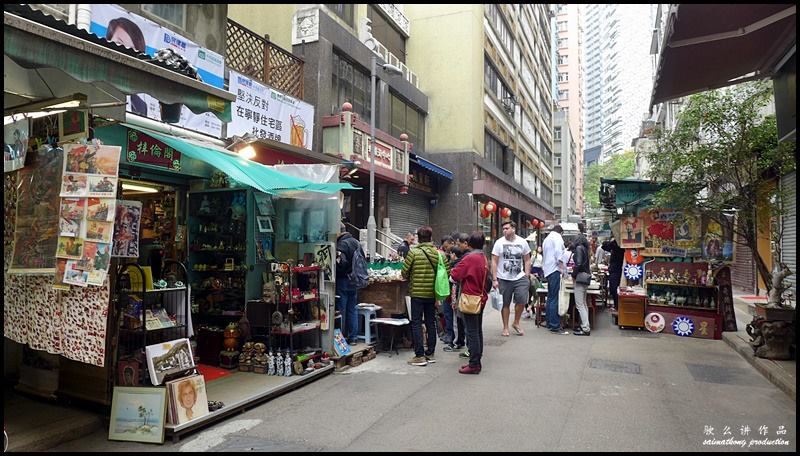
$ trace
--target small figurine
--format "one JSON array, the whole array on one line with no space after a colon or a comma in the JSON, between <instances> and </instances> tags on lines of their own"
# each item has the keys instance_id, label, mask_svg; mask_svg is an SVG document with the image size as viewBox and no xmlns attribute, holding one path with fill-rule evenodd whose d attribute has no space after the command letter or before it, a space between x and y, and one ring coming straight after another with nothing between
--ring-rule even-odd
<instances>
[{"instance_id":1,"label":"small figurine","mask_svg":"<svg viewBox=\"0 0 800 456\"><path fill-rule=\"evenodd\" d=\"M659 271L657 279L659 281L666 281L667 277L666 269L662 266Z\"/></svg>"},{"instance_id":2,"label":"small figurine","mask_svg":"<svg viewBox=\"0 0 800 456\"><path fill-rule=\"evenodd\" d=\"M199 208L198 213L202 215L210 215L211 213L210 203L208 199L208 195L203 195L203 200L202 200Z\"/></svg>"},{"instance_id":3,"label":"small figurine","mask_svg":"<svg viewBox=\"0 0 800 456\"><path fill-rule=\"evenodd\" d=\"M283 357L280 351L278 351L276 356L275 359L275 375L278 376L284 376L283 369L284 364Z\"/></svg>"},{"instance_id":4,"label":"small figurine","mask_svg":"<svg viewBox=\"0 0 800 456\"><path fill-rule=\"evenodd\" d=\"M708 267L706 281L706 285L709 286L713 286L713 274L711 266L709 262Z\"/></svg>"},{"instance_id":5,"label":"small figurine","mask_svg":"<svg viewBox=\"0 0 800 456\"><path fill-rule=\"evenodd\" d=\"M695 284L698 285L704 285L705 283L705 276L702 270L698 269L696 272Z\"/></svg>"},{"instance_id":6,"label":"small figurine","mask_svg":"<svg viewBox=\"0 0 800 456\"><path fill-rule=\"evenodd\" d=\"M669 271L668 282L672 283L676 282L676 278L675 271L672 267Z\"/></svg>"},{"instance_id":7,"label":"small figurine","mask_svg":"<svg viewBox=\"0 0 800 456\"><path fill-rule=\"evenodd\" d=\"M685 270L684 271L682 281L683 284L690 284L690 273L688 269L687 269Z\"/></svg>"},{"instance_id":8,"label":"small figurine","mask_svg":"<svg viewBox=\"0 0 800 456\"><path fill-rule=\"evenodd\" d=\"M287 351L285 355L284 362L284 376L288 377L292 375L292 359L290 353Z\"/></svg>"},{"instance_id":9,"label":"small figurine","mask_svg":"<svg viewBox=\"0 0 800 456\"><path fill-rule=\"evenodd\" d=\"M270 375L275 375L275 360L271 348L268 355L268 369L267 374Z\"/></svg>"}]
</instances>

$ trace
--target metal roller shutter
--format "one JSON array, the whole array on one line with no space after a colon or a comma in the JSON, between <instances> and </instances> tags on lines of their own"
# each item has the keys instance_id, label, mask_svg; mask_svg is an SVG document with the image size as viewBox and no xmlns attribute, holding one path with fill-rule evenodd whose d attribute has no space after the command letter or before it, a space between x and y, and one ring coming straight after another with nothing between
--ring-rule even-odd
<instances>
[{"instance_id":1,"label":"metal roller shutter","mask_svg":"<svg viewBox=\"0 0 800 456\"><path fill-rule=\"evenodd\" d=\"M786 263L793 273L785 280L790 284L793 295L797 297L796 286L797 271L796 262L796 244L797 240L796 223L796 172L792 172L781 179L781 185L786 197L785 201L783 221L784 225L784 230L781 245L783 262Z\"/></svg>"},{"instance_id":2,"label":"metal roller shutter","mask_svg":"<svg viewBox=\"0 0 800 456\"><path fill-rule=\"evenodd\" d=\"M417 228L424 225L429 225L430 221L429 214L430 209L429 200L431 198L424 193L414 189L410 188L407 195L402 195L395 191L388 191L388 213L390 221L391 232L402 238L408 232L416 232Z\"/></svg>"}]
</instances>

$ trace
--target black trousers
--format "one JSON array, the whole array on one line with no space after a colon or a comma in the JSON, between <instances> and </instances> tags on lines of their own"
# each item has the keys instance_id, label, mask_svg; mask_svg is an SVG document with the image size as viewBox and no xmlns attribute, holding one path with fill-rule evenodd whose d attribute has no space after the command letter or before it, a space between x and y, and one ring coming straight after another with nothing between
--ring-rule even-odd
<instances>
[{"instance_id":1,"label":"black trousers","mask_svg":"<svg viewBox=\"0 0 800 456\"><path fill-rule=\"evenodd\" d=\"M611 272L609 275L609 291L613 299L614 307L618 308L619 303L618 288L620 284L621 278L621 271L619 272Z\"/></svg>"}]
</instances>

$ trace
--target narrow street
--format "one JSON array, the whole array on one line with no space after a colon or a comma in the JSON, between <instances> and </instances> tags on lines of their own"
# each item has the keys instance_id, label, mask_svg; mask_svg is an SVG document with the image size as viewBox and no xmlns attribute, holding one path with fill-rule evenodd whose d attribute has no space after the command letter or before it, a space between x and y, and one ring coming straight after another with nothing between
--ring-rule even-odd
<instances>
[{"instance_id":1,"label":"narrow street","mask_svg":"<svg viewBox=\"0 0 800 456\"><path fill-rule=\"evenodd\" d=\"M457 368L463 364L456 353L443 353L437 346L437 362L422 368L405 364L412 351L402 349L399 356L380 353L376 359L339 374L334 374L186 437L176 444L168 441L161 445L107 441L106 429L57 447L53 451L517 451L796 451L796 403L762 376L723 341L617 329L606 312L599 312L591 337L559 336L535 326L533 320L523 320L524 336L502 337L498 312L488 308L484 321L485 339L484 370L477 376L458 375ZM740 325L747 318L738 310ZM771 445L757 446L766 439ZM779 438L788 444L776 445Z\"/></svg>"}]
</instances>

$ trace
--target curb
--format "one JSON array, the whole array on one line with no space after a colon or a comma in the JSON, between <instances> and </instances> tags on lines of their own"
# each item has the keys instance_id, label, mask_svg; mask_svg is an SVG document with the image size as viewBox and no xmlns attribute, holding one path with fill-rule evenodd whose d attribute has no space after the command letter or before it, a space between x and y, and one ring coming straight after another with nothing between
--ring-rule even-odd
<instances>
[{"instance_id":1,"label":"curb","mask_svg":"<svg viewBox=\"0 0 800 456\"><path fill-rule=\"evenodd\" d=\"M796 378L774 361L755 357L752 347L748 343L749 336L743 332L723 332L722 339L737 352L768 380L785 393L796 402Z\"/></svg>"}]
</instances>

